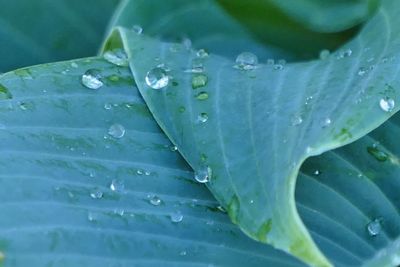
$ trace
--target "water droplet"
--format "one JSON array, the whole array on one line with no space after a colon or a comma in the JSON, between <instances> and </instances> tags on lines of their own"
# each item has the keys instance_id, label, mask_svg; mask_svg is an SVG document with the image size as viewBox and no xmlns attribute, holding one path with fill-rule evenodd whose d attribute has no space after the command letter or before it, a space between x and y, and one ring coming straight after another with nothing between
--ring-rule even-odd
<instances>
[{"instance_id":1,"label":"water droplet","mask_svg":"<svg viewBox=\"0 0 400 267\"><path fill-rule=\"evenodd\" d=\"M158 205L162 204L162 200L158 197L154 195L148 197L150 197L149 201L150 203L151 204L155 206L160 206Z\"/></svg>"},{"instance_id":2,"label":"water droplet","mask_svg":"<svg viewBox=\"0 0 400 267\"><path fill-rule=\"evenodd\" d=\"M208 98L209 97L207 92L201 92L196 95L196 99L201 100L207 100Z\"/></svg>"},{"instance_id":3,"label":"water droplet","mask_svg":"<svg viewBox=\"0 0 400 267\"><path fill-rule=\"evenodd\" d=\"M328 127L330 125L331 125L332 122L330 118L326 118L322 120L321 125L323 128Z\"/></svg>"},{"instance_id":4,"label":"water droplet","mask_svg":"<svg viewBox=\"0 0 400 267\"><path fill-rule=\"evenodd\" d=\"M89 177L91 178L95 178L96 176L96 172L92 170L90 171L89 172Z\"/></svg>"},{"instance_id":5,"label":"water droplet","mask_svg":"<svg viewBox=\"0 0 400 267\"><path fill-rule=\"evenodd\" d=\"M202 58L208 57L209 55L207 51L203 49L201 49L197 51L196 54L197 57Z\"/></svg>"},{"instance_id":6,"label":"water droplet","mask_svg":"<svg viewBox=\"0 0 400 267\"><path fill-rule=\"evenodd\" d=\"M136 171L137 175L143 175L143 171L139 169Z\"/></svg>"},{"instance_id":7,"label":"water droplet","mask_svg":"<svg viewBox=\"0 0 400 267\"><path fill-rule=\"evenodd\" d=\"M303 120L302 116L300 115L294 115L293 117L292 115L291 122L292 126L297 126L301 124L302 124Z\"/></svg>"},{"instance_id":8,"label":"water droplet","mask_svg":"<svg viewBox=\"0 0 400 267\"><path fill-rule=\"evenodd\" d=\"M184 216L182 214L180 211L176 211L176 212L170 214L170 218L172 222L177 223L181 222L182 221Z\"/></svg>"},{"instance_id":9,"label":"water droplet","mask_svg":"<svg viewBox=\"0 0 400 267\"><path fill-rule=\"evenodd\" d=\"M198 119L197 117L198 122L203 123L207 122L208 118L208 114L206 113L202 113L198 115Z\"/></svg>"},{"instance_id":10,"label":"water droplet","mask_svg":"<svg viewBox=\"0 0 400 267\"><path fill-rule=\"evenodd\" d=\"M105 103L104 105L104 109L109 110L113 107L112 106L110 103Z\"/></svg>"},{"instance_id":11,"label":"water droplet","mask_svg":"<svg viewBox=\"0 0 400 267\"><path fill-rule=\"evenodd\" d=\"M95 188L97 189L93 189L90 193L90 197L94 199L99 199L103 197L103 192L99 189Z\"/></svg>"},{"instance_id":12,"label":"water droplet","mask_svg":"<svg viewBox=\"0 0 400 267\"><path fill-rule=\"evenodd\" d=\"M70 66L71 64L71 67L76 68L78 68L78 64L74 62L71 62Z\"/></svg>"},{"instance_id":13,"label":"water droplet","mask_svg":"<svg viewBox=\"0 0 400 267\"><path fill-rule=\"evenodd\" d=\"M169 77L167 74L166 70L162 67L156 67L154 68L148 72L145 78L146 84L150 87L154 89L161 89L167 86L169 82Z\"/></svg>"},{"instance_id":14,"label":"water droplet","mask_svg":"<svg viewBox=\"0 0 400 267\"><path fill-rule=\"evenodd\" d=\"M30 106L28 104L24 102L20 102L19 105L19 107L20 109L26 111L24 110L28 110L28 106Z\"/></svg>"},{"instance_id":15,"label":"water droplet","mask_svg":"<svg viewBox=\"0 0 400 267\"><path fill-rule=\"evenodd\" d=\"M132 27L132 31L137 34L139 35L143 33L143 28L139 25L133 25Z\"/></svg>"},{"instance_id":16,"label":"water droplet","mask_svg":"<svg viewBox=\"0 0 400 267\"><path fill-rule=\"evenodd\" d=\"M319 170L315 170L314 173L315 177L316 176L320 175L320 171Z\"/></svg>"},{"instance_id":17,"label":"water droplet","mask_svg":"<svg viewBox=\"0 0 400 267\"><path fill-rule=\"evenodd\" d=\"M364 67L360 67L362 68L359 68L358 73L359 76L364 76L368 71L368 69Z\"/></svg>"},{"instance_id":18,"label":"water droplet","mask_svg":"<svg viewBox=\"0 0 400 267\"><path fill-rule=\"evenodd\" d=\"M123 192L123 191L125 187L124 182L122 180L114 179L111 181L110 188L111 190L115 192Z\"/></svg>"},{"instance_id":19,"label":"water droplet","mask_svg":"<svg viewBox=\"0 0 400 267\"><path fill-rule=\"evenodd\" d=\"M118 66L128 66L128 59L126 53L121 49L117 49L109 51L108 51L104 53L103 57L109 62Z\"/></svg>"},{"instance_id":20,"label":"water droplet","mask_svg":"<svg viewBox=\"0 0 400 267\"><path fill-rule=\"evenodd\" d=\"M395 107L395 101L393 99L386 97L381 99L380 100L379 104L381 109L386 112L392 112Z\"/></svg>"},{"instance_id":21,"label":"water droplet","mask_svg":"<svg viewBox=\"0 0 400 267\"><path fill-rule=\"evenodd\" d=\"M339 51L339 53L337 55L337 59L342 59L348 57L350 57L352 54L353 53L351 49L347 49L345 50Z\"/></svg>"},{"instance_id":22,"label":"water droplet","mask_svg":"<svg viewBox=\"0 0 400 267\"><path fill-rule=\"evenodd\" d=\"M96 222L98 219L98 214L97 214L93 212L89 211L88 214L88 216L87 217L90 222Z\"/></svg>"},{"instance_id":23,"label":"water droplet","mask_svg":"<svg viewBox=\"0 0 400 267\"><path fill-rule=\"evenodd\" d=\"M115 208L114 210L114 214L118 215L122 217L123 216L125 212L123 208Z\"/></svg>"},{"instance_id":24,"label":"water droplet","mask_svg":"<svg viewBox=\"0 0 400 267\"><path fill-rule=\"evenodd\" d=\"M189 69L184 70L184 72L189 73L203 73L204 71L204 67L202 61L201 61L198 59L194 59L192 62L192 67Z\"/></svg>"},{"instance_id":25,"label":"water droplet","mask_svg":"<svg viewBox=\"0 0 400 267\"><path fill-rule=\"evenodd\" d=\"M192 46L192 41L187 37L186 37L182 39L182 43L184 47L188 50L190 50Z\"/></svg>"},{"instance_id":26,"label":"water droplet","mask_svg":"<svg viewBox=\"0 0 400 267\"><path fill-rule=\"evenodd\" d=\"M208 81L208 77L204 74L197 74L199 75L194 75L192 78L192 88L195 89L200 88L206 86L206 85Z\"/></svg>"},{"instance_id":27,"label":"water droplet","mask_svg":"<svg viewBox=\"0 0 400 267\"><path fill-rule=\"evenodd\" d=\"M256 68L257 68L258 63L258 59L257 56L252 53L248 52L244 52L240 54L239 54L236 59L235 61L236 63L235 68L236 68L243 70L252 70Z\"/></svg>"},{"instance_id":28,"label":"water droplet","mask_svg":"<svg viewBox=\"0 0 400 267\"><path fill-rule=\"evenodd\" d=\"M179 255L182 256L186 256L187 254L188 253L184 250L180 252Z\"/></svg>"},{"instance_id":29,"label":"water droplet","mask_svg":"<svg viewBox=\"0 0 400 267\"><path fill-rule=\"evenodd\" d=\"M367 152L371 155L377 160L381 162L386 162L384 161L388 160L389 156L387 153L379 149L377 144L373 144L372 146L367 147Z\"/></svg>"},{"instance_id":30,"label":"water droplet","mask_svg":"<svg viewBox=\"0 0 400 267\"><path fill-rule=\"evenodd\" d=\"M282 70L284 69L284 66L280 64L275 64L273 67L274 70L279 70L277 71Z\"/></svg>"},{"instance_id":31,"label":"water droplet","mask_svg":"<svg viewBox=\"0 0 400 267\"><path fill-rule=\"evenodd\" d=\"M178 150L178 147L176 146L171 146L170 149L173 153L174 152Z\"/></svg>"},{"instance_id":32,"label":"water droplet","mask_svg":"<svg viewBox=\"0 0 400 267\"><path fill-rule=\"evenodd\" d=\"M178 109L179 113L184 113L186 110L187 109L183 106L180 106Z\"/></svg>"},{"instance_id":33,"label":"water droplet","mask_svg":"<svg viewBox=\"0 0 400 267\"><path fill-rule=\"evenodd\" d=\"M99 89L102 85L103 87L103 81L102 83L101 78L100 71L95 69L89 69L82 75L81 80L82 84L86 87L90 89L95 89L93 90Z\"/></svg>"},{"instance_id":34,"label":"water droplet","mask_svg":"<svg viewBox=\"0 0 400 267\"><path fill-rule=\"evenodd\" d=\"M108 134L113 137L116 138L122 138L125 134L126 130L125 129L122 125L118 124L115 124L111 125L108 131Z\"/></svg>"},{"instance_id":35,"label":"water droplet","mask_svg":"<svg viewBox=\"0 0 400 267\"><path fill-rule=\"evenodd\" d=\"M149 171L145 171L145 175L148 176L152 175L151 174L151 172Z\"/></svg>"},{"instance_id":36,"label":"water droplet","mask_svg":"<svg viewBox=\"0 0 400 267\"><path fill-rule=\"evenodd\" d=\"M327 60L325 59L329 58L330 54L330 51L326 49L324 49L320 51L319 58L322 60Z\"/></svg>"},{"instance_id":37,"label":"water droplet","mask_svg":"<svg viewBox=\"0 0 400 267\"><path fill-rule=\"evenodd\" d=\"M210 167L206 166L204 166L195 172L194 177L197 182L202 183L206 183L210 181L212 175L212 171Z\"/></svg>"},{"instance_id":38,"label":"water droplet","mask_svg":"<svg viewBox=\"0 0 400 267\"><path fill-rule=\"evenodd\" d=\"M367 224L367 228L366 226L369 235L372 236L376 236L381 232L382 228L381 223L381 219L375 219L373 220Z\"/></svg>"},{"instance_id":39,"label":"water droplet","mask_svg":"<svg viewBox=\"0 0 400 267\"><path fill-rule=\"evenodd\" d=\"M11 93L9 91L6 87L1 84L0 85L0 100L9 99L13 98L12 97Z\"/></svg>"}]
</instances>

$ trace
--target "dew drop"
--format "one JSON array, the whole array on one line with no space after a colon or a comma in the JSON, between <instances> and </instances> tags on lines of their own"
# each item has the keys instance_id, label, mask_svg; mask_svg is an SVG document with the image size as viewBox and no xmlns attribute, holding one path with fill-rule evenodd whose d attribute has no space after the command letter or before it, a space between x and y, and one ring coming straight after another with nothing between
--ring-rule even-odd
<instances>
[{"instance_id":1,"label":"dew drop","mask_svg":"<svg viewBox=\"0 0 400 267\"><path fill-rule=\"evenodd\" d=\"M297 126L301 124L302 124L303 120L302 116L298 115L294 115L293 117L292 115L291 122L292 126Z\"/></svg>"},{"instance_id":2,"label":"dew drop","mask_svg":"<svg viewBox=\"0 0 400 267\"><path fill-rule=\"evenodd\" d=\"M90 193L90 197L94 199L101 199L103 196L103 192L100 190L96 188L97 189L93 189Z\"/></svg>"},{"instance_id":3,"label":"dew drop","mask_svg":"<svg viewBox=\"0 0 400 267\"><path fill-rule=\"evenodd\" d=\"M319 170L315 170L314 173L315 176L319 176L321 172Z\"/></svg>"},{"instance_id":4,"label":"dew drop","mask_svg":"<svg viewBox=\"0 0 400 267\"><path fill-rule=\"evenodd\" d=\"M111 190L115 192L123 192L123 191L125 187L124 182L122 180L114 179L111 181L110 188Z\"/></svg>"},{"instance_id":5,"label":"dew drop","mask_svg":"<svg viewBox=\"0 0 400 267\"><path fill-rule=\"evenodd\" d=\"M109 62L118 66L128 66L128 59L126 53L121 49L117 49L109 51L108 51L104 53L103 57Z\"/></svg>"},{"instance_id":6,"label":"dew drop","mask_svg":"<svg viewBox=\"0 0 400 267\"><path fill-rule=\"evenodd\" d=\"M196 52L196 56L200 58L205 58L209 56L208 52L204 49L201 49Z\"/></svg>"},{"instance_id":7,"label":"dew drop","mask_svg":"<svg viewBox=\"0 0 400 267\"><path fill-rule=\"evenodd\" d=\"M379 104L381 109L386 112L392 112L394 110L395 106L395 101L393 99L387 97L380 99L380 100Z\"/></svg>"},{"instance_id":8,"label":"dew drop","mask_svg":"<svg viewBox=\"0 0 400 267\"><path fill-rule=\"evenodd\" d=\"M195 89L200 88L206 86L206 85L208 81L208 77L204 74L197 74L199 75L194 75L192 78L192 88Z\"/></svg>"},{"instance_id":9,"label":"dew drop","mask_svg":"<svg viewBox=\"0 0 400 267\"><path fill-rule=\"evenodd\" d=\"M379 149L376 143L371 146L367 147L367 152L374 157L377 161L384 162L389 159L389 155L385 152Z\"/></svg>"},{"instance_id":10,"label":"dew drop","mask_svg":"<svg viewBox=\"0 0 400 267\"><path fill-rule=\"evenodd\" d=\"M322 60L326 60L330 55L330 51L326 49L324 49L320 51L319 58Z\"/></svg>"},{"instance_id":11,"label":"dew drop","mask_svg":"<svg viewBox=\"0 0 400 267\"><path fill-rule=\"evenodd\" d=\"M197 100L207 100L208 98L209 97L207 92L201 92L197 94L196 97Z\"/></svg>"},{"instance_id":12,"label":"dew drop","mask_svg":"<svg viewBox=\"0 0 400 267\"><path fill-rule=\"evenodd\" d=\"M206 166L204 166L195 172L194 177L197 182L202 183L206 183L210 181L212 175L212 171L210 167Z\"/></svg>"},{"instance_id":13,"label":"dew drop","mask_svg":"<svg viewBox=\"0 0 400 267\"><path fill-rule=\"evenodd\" d=\"M133 25L132 27L132 31L137 34L139 35L143 33L143 28L139 25Z\"/></svg>"},{"instance_id":14,"label":"dew drop","mask_svg":"<svg viewBox=\"0 0 400 267\"><path fill-rule=\"evenodd\" d=\"M118 124L115 124L111 125L108 131L108 134L113 137L116 138L122 138L125 134L126 130L125 129L122 125Z\"/></svg>"},{"instance_id":15,"label":"dew drop","mask_svg":"<svg viewBox=\"0 0 400 267\"><path fill-rule=\"evenodd\" d=\"M151 205L155 206L159 206L162 202L162 200L158 197L154 195L152 196L148 196L150 197L149 201Z\"/></svg>"},{"instance_id":16,"label":"dew drop","mask_svg":"<svg viewBox=\"0 0 400 267\"><path fill-rule=\"evenodd\" d=\"M146 84L150 87L154 89L161 89L167 86L169 82L169 76L168 76L166 71L165 68L161 67L156 67L154 68L148 72L145 78Z\"/></svg>"},{"instance_id":17,"label":"dew drop","mask_svg":"<svg viewBox=\"0 0 400 267\"><path fill-rule=\"evenodd\" d=\"M101 80L102 76L100 75L100 71L95 69L89 69L82 75L81 80L82 84L86 87L90 89L96 90L103 86L103 82Z\"/></svg>"},{"instance_id":18,"label":"dew drop","mask_svg":"<svg viewBox=\"0 0 400 267\"><path fill-rule=\"evenodd\" d=\"M199 121L197 122L203 123L207 122L208 118L208 114L206 113L200 113L198 116L197 120Z\"/></svg>"},{"instance_id":19,"label":"dew drop","mask_svg":"<svg viewBox=\"0 0 400 267\"><path fill-rule=\"evenodd\" d=\"M381 219L375 219L373 220L367 224L367 231L370 236L376 236L381 232L382 228L381 223Z\"/></svg>"},{"instance_id":20,"label":"dew drop","mask_svg":"<svg viewBox=\"0 0 400 267\"><path fill-rule=\"evenodd\" d=\"M176 212L170 214L170 218L173 223L178 223L182 221L184 216L182 214L180 211L176 211Z\"/></svg>"},{"instance_id":21,"label":"dew drop","mask_svg":"<svg viewBox=\"0 0 400 267\"><path fill-rule=\"evenodd\" d=\"M237 68L243 70L252 70L256 68L257 68L258 63L258 59L256 55L250 52L244 52L240 54L237 57L235 61L236 63L235 68Z\"/></svg>"}]
</instances>

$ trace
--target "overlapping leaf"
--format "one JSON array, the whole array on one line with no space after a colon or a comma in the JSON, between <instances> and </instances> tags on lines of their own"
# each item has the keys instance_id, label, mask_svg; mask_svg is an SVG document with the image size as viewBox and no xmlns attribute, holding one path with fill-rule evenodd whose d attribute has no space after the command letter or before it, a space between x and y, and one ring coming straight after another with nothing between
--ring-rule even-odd
<instances>
[{"instance_id":1,"label":"overlapping leaf","mask_svg":"<svg viewBox=\"0 0 400 267\"><path fill-rule=\"evenodd\" d=\"M292 64L283 67L260 65L250 72L234 68L234 62L214 54L206 58L197 59L195 51L188 51L183 47L176 49L176 45L142 37L125 30L120 30L122 39L131 59L131 67L140 90L156 119L193 168L198 171L208 167L213 171L209 186L218 200L226 206L233 221L239 224L244 231L252 237L288 251L314 265L324 266L329 264L313 242L298 216L294 201L295 178L302 162L308 157L351 142L377 127L399 108L390 106L399 101L399 93L395 88L399 87L397 53L400 42L399 31L394 30L400 22L397 14L400 7L395 1L387 0L373 19L367 24L356 38L338 52L321 61ZM153 90L144 82L147 72L162 64L172 78L170 85L162 90ZM202 61L207 81L202 88L190 89L197 74L190 72L194 61ZM198 116L206 113L208 119L206 123L199 123Z\"/></svg>"}]
</instances>

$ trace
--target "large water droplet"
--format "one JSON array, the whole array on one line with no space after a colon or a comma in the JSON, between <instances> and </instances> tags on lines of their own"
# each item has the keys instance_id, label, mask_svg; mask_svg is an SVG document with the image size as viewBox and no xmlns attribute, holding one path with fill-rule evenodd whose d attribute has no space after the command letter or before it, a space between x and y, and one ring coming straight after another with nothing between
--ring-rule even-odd
<instances>
[{"instance_id":1,"label":"large water droplet","mask_svg":"<svg viewBox=\"0 0 400 267\"><path fill-rule=\"evenodd\" d=\"M90 89L95 89L93 90L99 89L102 85L103 87L103 83L101 80L102 77L99 70L93 69L89 69L82 75L81 80L82 84L86 87Z\"/></svg>"},{"instance_id":2,"label":"large water droplet","mask_svg":"<svg viewBox=\"0 0 400 267\"><path fill-rule=\"evenodd\" d=\"M381 219L375 219L373 220L367 224L367 228L366 226L369 235L372 236L376 236L381 232L382 228L381 223Z\"/></svg>"},{"instance_id":3,"label":"large water droplet","mask_svg":"<svg viewBox=\"0 0 400 267\"><path fill-rule=\"evenodd\" d=\"M132 31L137 34L142 34L143 32L143 28L139 25L133 25L132 27Z\"/></svg>"},{"instance_id":4,"label":"large water droplet","mask_svg":"<svg viewBox=\"0 0 400 267\"><path fill-rule=\"evenodd\" d=\"M252 53L248 52L244 52L240 54L239 54L236 59L235 61L236 63L235 68L241 69L244 70L252 70L256 68L257 68L258 63L258 59L256 55Z\"/></svg>"},{"instance_id":5,"label":"large water droplet","mask_svg":"<svg viewBox=\"0 0 400 267\"><path fill-rule=\"evenodd\" d=\"M125 134L126 130L125 129L122 125L118 124L115 124L111 125L108 131L108 134L113 137L116 138L122 138Z\"/></svg>"},{"instance_id":6,"label":"large water droplet","mask_svg":"<svg viewBox=\"0 0 400 267\"><path fill-rule=\"evenodd\" d=\"M167 86L169 82L169 77L167 74L166 70L162 67L156 67L154 68L148 72L145 78L146 84L150 87L154 89L161 89Z\"/></svg>"},{"instance_id":7,"label":"large water droplet","mask_svg":"<svg viewBox=\"0 0 400 267\"><path fill-rule=\"evenodd\" d=\"M118 66L128 66L128 59L126 53L121 49L117 49L109 51L108 51L104 53L103 57L109 62Z\"/></svg>"},{"instance_id":8,"label":"large water droplet","mask_svg":"<svg viewBox=\"0 0 400 267\"><path fill-rule=\"evenodd\" d=\"M103 197L103 193L100 189L96 188L92 190L91 189L90 196L91 198L95 199L99 199Z\"/></svg>"},{"instance_id":9,"label":"large water droplet","mask_svg":"<svg viewBox=\"0 0 400 267\"><path fill-rule=\"evenodd\" d=\"M170 218L172 222L177 223L181 222L182 221L184 216L182 214L180 211L176 211L176 212L170 214Z\"/></svg>"},{"instance_id":10,"label":"large water droplet","mask_svg":"<svg viewBox=\"0 0 400 267\"><path fill-rule=\"evenodd\" d=\"M207 92L201 92L196 95L196 99L201 100L207 100L208 98L209 97Z\"/></svg>"},{"instance_id":11,"label":"large water droplet","mask_svg":"<svg viewBox=\"0 0 400 267\"><path fill-rule=\"evenodd\" d=\"M381 109L386 112L392 112L395 107L395 101L393 99L386 97L381 99L380 100L379 104Z\"/></svg>"},{"instance_id":12,"label":"large water droplet","mask_svg":"<svg viewBox=\"0 0 400 267\"><path fill-rule=\"evenodd\" d=\"M206 183L210 181L212 175L212 171L210 167L206 166L204 166L195 172L194 177L197 182L202 183Z\"/></svg>"},{"instance_id":13,"label":"large water droplet","mask_svg":"<svg viewBox=\"0 0 400 267\"><path fill-rule=\"evenodd\" d=\"M0 100L7 99L11 99L12 97L12 95L6 87L1 84L0 85Z\"/></svg>"},{"instance_id":14,"label":"large water droplet","mask_svg":"<svg viewBox=\"0 0 400 267\"><path fill-rule=\"evenodd\" d=\"M111 181L110 188L111 190L117 192L123 192L123 191L125 187L124 182L122 180L114 179Z\"/></svg>"},{"instance_id":15,"label":"large water droplet","mask_svg":"<svg viewBox=\"0 0 400 267\"><path fill-rule=\"evenodd\" d=\"M204 74L197 74L199 75L194 75L192 78L192 88L195 89L200 88L206 86L206 85L208 81L208 77Z\"/></svg>"}]
</instances>

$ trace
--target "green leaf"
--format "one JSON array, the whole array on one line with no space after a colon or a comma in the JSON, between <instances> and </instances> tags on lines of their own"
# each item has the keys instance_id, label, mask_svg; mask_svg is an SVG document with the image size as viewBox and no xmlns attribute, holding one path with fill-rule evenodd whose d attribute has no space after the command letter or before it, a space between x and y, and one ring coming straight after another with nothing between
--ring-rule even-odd
<instances>
[{"instance_id":1,"label":"green leaf","mask_svg":"<svg viewBox=\"0 0 400 267\"><path fill-rule=\"evenodd\" d=\"M0 202L0 257L6 267L79 266L176 266L275 266L305 266L293 258L272 248L253 241L241 233L218 208L218 204L205 187L194 182L192 172L156 124L134 85L129 70L125 67L118 67L100 58L89 58L22 69L0 76L0 96L7 91L7 96L0 100ZM97 69L103 86L96 90L90 89L82 85L81 78L90 69ZM114 124L123 125L125 132L121 138L121 128L109 129ZM171 215L176 222L171 222Z\"/></svg>"},{"instance_id":2,"label":"green leaf","mask_svg":"<svg viewBox=\"0 0 400 267\"><path fill-rule=\"evenodd\" d=\"M104 33L104 29L119 0L90 0L86 1L76 0L56 0L58 1L46 0L35 1L27 0L14 0L12 1L1 1L0 16L0 72L3 72L25 66L59 60L75 58L95 55L98 49Z\"/></svg>"},{"instance_id":3,"label":"green leaf","mask_svg":"<svg viewBox=\"0 0 400 267\"><path fill-rule=\"evenodd\" d=\"M212 171L212 177L208 185L216 198L226 207L231 218L251 237L271 244L293 254L312 265L329 266L328 262L316 246L297 213L294 198L295 182L299 168L306 158L349 143L361 137L381 124L399 109L397 105L392 109L387 107L387 102L399 103L397 71L399 63L398 52L400 37L396 28L400 23L398 15L400 6L395 0L386 0L379 11L365 26L357 37L336 53L323 60L291 64L278 68L266 65L259 65L254 70L246 71L235 68L232 60L213 54L206 58L197 58L195 51L190 51L182 47L176 50L176 45L141 36L123 29L119 29L122 41L128 53L135 80L147 104L161 127L178 147L182 155L197 172L209 167ZM145 78L148 72L162 63L172 78L168 87L161 90L153 90L146 83ZM208 78L206 86L192 90L192 78L198 74L187 72L201 60ZM207 114L208 119L206 123L199 122L198 115ZM389 112L381 110L384 104Z\"/></svg>"},{"instance_id":4,"label":"green leaf","mask_svg":"<svg viewBox=\"0 0 400 267\"><path fill-rule=\"evenodd\" d=\"M254 21L254 10L268 10L268 16L259 17L266 22L270 22L272 17L278 17L276 13L271 11L277 8L286 15L308 28L317 32L337 32L349 29L369 19L372 14L377 10L380 0L351 0L347 1L339 0L305 0L291 1L269 0L254 1L249 3L238 0L218 0L222 5L235 12L238 18L243 18L246 14L243 9L251 9L253 14Z\"/></svg>"}]
</instances>

